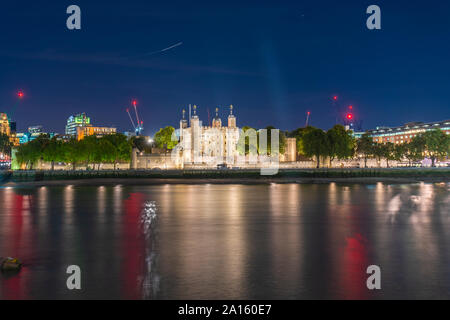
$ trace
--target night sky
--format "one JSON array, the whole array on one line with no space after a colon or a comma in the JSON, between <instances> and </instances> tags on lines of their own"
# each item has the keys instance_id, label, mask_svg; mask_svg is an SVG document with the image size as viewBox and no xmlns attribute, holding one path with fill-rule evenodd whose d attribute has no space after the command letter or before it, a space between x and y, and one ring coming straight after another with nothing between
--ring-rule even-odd
<instances>
[{"instance_id":1,"label":"night sky","mask_svg":"<svg viewBox=\"0 0 450 320\"><path fill-rule=\"evenodd\" d=\"M331 101L332 95L338 95L342 105L353 105L356 119L362 121L364 129L371 129L378 125L396 126L411 121L436 121L450 119L450 2L441 0L415 1L213 1L92 1L70 0L36 1L2 1L0 8L0 111L7 112L17 103L16 93L20 88L27 95L17 106L14 116L20 132L32 125L43 125L46 131L63 132L68 115L86 111L94 125L117 126L120 131L131 130L131 125L125 110L133 98L138 100L147 135L166 125L178 126L182 108L190 103L198 105L200 118L207 122L207 108L212 115L216 106L221 106L223 121L228 111L223 108L233 103L239 126L249 125L258 128L272 125L286 131L305 125L305 111L311 111L311 124L326 129L335 124ZM80 6L82 14L82 30L71 31L66 28L66 8L73 3ZM381 7L382 30L367 30L366 25L366 8L373 3ZM166 51L153 53L179 43L183 44Z\"/></svg>"}]
</instances>

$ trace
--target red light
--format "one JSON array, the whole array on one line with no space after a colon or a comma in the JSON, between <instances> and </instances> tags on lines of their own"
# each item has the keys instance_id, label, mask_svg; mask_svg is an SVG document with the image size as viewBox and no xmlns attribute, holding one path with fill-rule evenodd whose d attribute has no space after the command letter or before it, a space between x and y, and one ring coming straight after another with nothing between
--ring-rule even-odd
<instances>
[{"instance_id":1,"label":"red light","mask_svg":"<svg viewBox=\"0 0 450 320\"><path fill-rule=\"evenodd\" d=\"M23 98L24 97L24 93L21 91L20 90L17 94L19 98Z\"/></svg>"},{"instance_id":2,"label":"red light","mask_svg":"<svg viewBox=\"0 0 450 320\"><path fill-rule=\"evenodd\" d=\"M352 120L353 119L353 115L350 113L348 113L346 117L347 117L348 120Z\"/></svg>"},{"instance_id":3,"label":"red light","mask_svg":"<svg viewBox=\"0 0 450 320\"><path fill-rule=\"evenodd\" d=\"M353 108L352 104L351 106L350 104L349 109L352 110Z\"/></svg>"},{"instance_id":4,"label":"red light","mask_svg":"<svg viewBox=\"0 0 450 320\"><path fill-rule=\"evenodd\" d=\"M137 101L135 100L133 100L132 103L135 107L137 103Z\"/></svg>"},{"instance_id":5,"label":"red light","mask_svg":"<svg viewBox=\"0 0 450 320\"><path fill-rule=\"evenodd\" d=\"M307 115L310 115L310 112L308 110Z\"/></svg>"},{"instance_id":6,"label":"red light","mask_svg":"<svg viewBox=\"0 0 450 320\"><path fill-rule=\"evenodd\" d=\"M126 112L129 112L129 108L128 109L127 107Z\"/></svg>"},{"instance_id":7,"label":"red light","mask_svg":"<svg viewBox=\"0 0 450 320\"><path fill-rule=\"evenodd\" d=\"M332 98L336 101L338 98L339 97L335 96Z\"/></svg>"}]
</instances>

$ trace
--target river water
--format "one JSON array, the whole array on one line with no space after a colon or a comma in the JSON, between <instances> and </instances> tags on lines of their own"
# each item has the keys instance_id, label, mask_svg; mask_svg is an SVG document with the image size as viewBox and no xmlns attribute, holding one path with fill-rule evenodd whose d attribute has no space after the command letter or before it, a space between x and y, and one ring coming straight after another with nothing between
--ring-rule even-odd
<instances>
[{"instance_id":1,"label":"river water","mask_svg":"<svg viewBox=\"0 0 450 320\"><path fill-rule=\"evenodd\" d=\"M18 256L25 264L19 274L0 274L0 299L345 299L450 299L450 183L388 184L331 184L220 185L84 186L75 185L20 188L0 188L0 256ZM367 268L375 264L381 269L381 290L367 290ZM69 290L66 285L69 265L78 265L81 270L81 290Z\"/></svg>"}]
</instances>

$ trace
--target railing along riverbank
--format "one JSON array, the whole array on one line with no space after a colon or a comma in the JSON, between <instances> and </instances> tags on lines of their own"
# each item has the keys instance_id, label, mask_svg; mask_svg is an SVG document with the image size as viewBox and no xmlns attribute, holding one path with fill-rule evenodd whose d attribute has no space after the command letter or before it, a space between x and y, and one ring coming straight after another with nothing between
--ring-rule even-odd
<instances>
[{"instance_id":1,"label":"railing along riverbank","mask_svg":"<svg viewBox=\"0 0 450 320\"><path fill-rule=\"evenodd\" d=\"M323 168L319 169L280 169L276 175L268 176L262 176L260 170L254 169L225 170L213 169L166 170L101 170L97 171L89 170L59 170L55 171L47 170L32 170L0 171L0 183L13 182L36 181L59 180L98 179L138 179L142 178L169 179L231 179L244 178L259 179L282 178L359 178L372 177L395 178L412 178L431 177L442 178L445 180L450 180L450 168L348 168L344 169L340 168Z\"/></svg>"}]
</instances>

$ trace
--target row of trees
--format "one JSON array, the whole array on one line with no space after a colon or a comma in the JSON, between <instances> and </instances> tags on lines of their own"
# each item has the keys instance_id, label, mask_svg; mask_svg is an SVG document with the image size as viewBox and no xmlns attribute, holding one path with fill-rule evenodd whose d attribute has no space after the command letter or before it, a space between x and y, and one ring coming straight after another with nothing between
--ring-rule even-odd
<instances>
[{"instance_id":1,"label":"row of trees","mask_svg":"<svg viewBox=\"0 0 450 320\"><path fill-rule=\"evenodd\" d=\"M367 159L372 158L379 160L385 159L388 167L390 161L407 159L410 163L421 160L425 157L430 157L433 167L437 159L448 156L450 147L450 136L439 129L431 130L415 136L409 143L395 144L390 142L382 143L376 143L367 133L357 140L341 125L336 125L327 131L313 127L299 128L290 132L279 131L279 150L271 150L271 129L276 129L271 126L267 127L267 148L264 152L272 155L285 153L286 137L295 137L298 155L317 160L316 166L320 167L321 159L329 159L330 163L335 159L343 160L353 158L356 154L364 159L364 166L367 167ZM20 163L31 169L40 160L50 162L53 170L55 162L71 163L75 170L76 165L82 163L95 169L96 163L100 169L100 163L113 163L115 169L118 162L130 161L132 145L143 151L150 151L151 147L144 137L136 137L129 139L121 134L114 134L98 138L94 136L90 136L80 141L73 139L67 142L43 135L32 141L21 145L17 148L16 159ZM259 145L260 131L247 126L242 128L245 134L241 135L238 145L238 153L243 154L260 154ZM153 136L157 148L172 150L178 142L173 140L174 128L169 126L161 129ZM11 146L9 139L6 135L0 135L0 152L9 153Z\"/></svg>"},{"instance_id":2,"label":"row of trees","mask_svg":"<svg viewBox=\"0 0 450 320\"><path fill-rule=\"evenodd\" d=\"M320 168L320 159L323 158L328 157L331 161L335 159L341 160L350 158L354 156L355 152L356 141L353 137L350 131L348 131L341 125L336 125L327 131L310 126L304 128L300 128L288 133L288 137L296 137L297 151L299 155L316 159L316 167Z\"/></svg>"},{"instance_id":3,"label":"row of trees","mask_svg":"<svg viewBox=\"0 0 450 320\"><path fill-rule=\"evenodd\" d=\"M130 161L131 151L133 141L128 139L124 134L115 134L109 135L99 138L95 136L89 136L79 141L72 139L66 142L60 140L55 137L50 139L48 135L43 134L28 143L22 144L17 148L16 159L20 165L24 165L31 170L35 164L40 160L51 163L51 168L53 171L55 162L71 163L74 170L77 164L83 163L89 168L90 164L94 170L97 163L99 169L101 163L109 163L114 164L114 170L119 162Z\"/></svg>"},{"instance_id":4,"label":"row of trees","mask_svg":"<svg viewBox=\"0 0 450 320\"><path fill-rule=\"evenodd\" d=\"M435 129L433 130L427 131L412 138L410 142L399 144L395 144L391 142L379 143L374 142L372 138L366 133L357 141L356 152L364 158L365 167L367 167L367 158L376 158L379 162L383 158L387 160L387 165L389 168L389 161L395 160L400 161L407 158L410 166L414 162L422 160L426 157L429 157L432 161L433 168L437 159L447 157L450 152L450 136L446 134L441 129Z\"/></svg>"},{"instance_id":5,"label":"row of trees","mask_svg":"<svg viewBox=\"0 0 450 320\"><path fill-rule=\"evenodd\" d=\"M432 166L435 166L436 160L448 156L450 152L450 136L439 129L430 130L416 136L407 143L395 144L391 142L378 143L366 132L360 139L356 139L352 136L351 132L346 130L342 125L337 125L325 132L321 129L312 127L300 128L289 133L288 136L296 138L298 154L309 158L315 158L319 167L321 158L328 158L330 162L336 159L340 160L353 158L356 154L364 158L364 166L367 167L367 158L377 159L379 163L384 158L389 168L389 161L400 161L406 159L410 165L414 162L422 160L426 157L430 158L432 162Z\"/></svg>"},{"instance_id":6,"label":"row of trees","mask_svg":"<svg viewBox=\"0 0 450 320\"><path fill-rule=\"evenodd\" d=\"M286 147L286 133L280 130L279 135L278 142L279 146L278 150L272 150L272 130L276 128L270 125L262 130L266 130L266 150L260 150L260 138L262 131L245 125L242 129L242 134L239 139L237 147L237 150L241 155L248 154L254 155L261 154L274 156L272 155L284 154Z\"/></svg>"}]
</instances>

